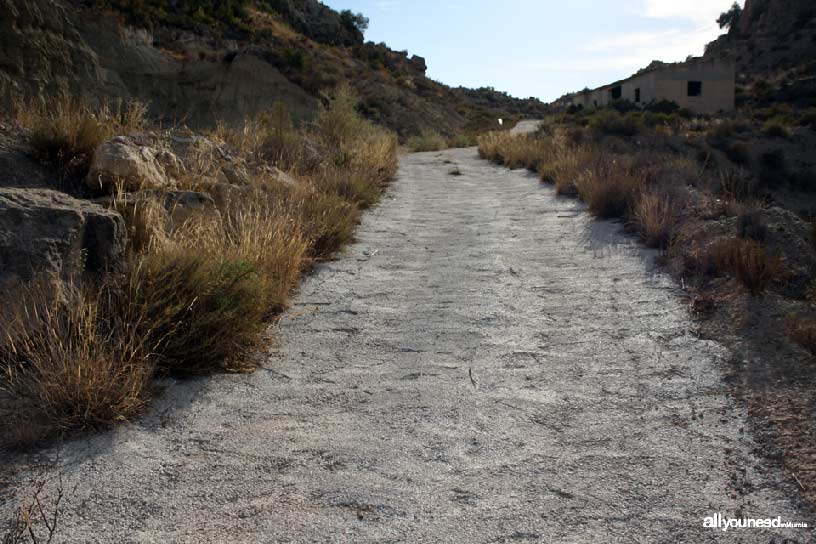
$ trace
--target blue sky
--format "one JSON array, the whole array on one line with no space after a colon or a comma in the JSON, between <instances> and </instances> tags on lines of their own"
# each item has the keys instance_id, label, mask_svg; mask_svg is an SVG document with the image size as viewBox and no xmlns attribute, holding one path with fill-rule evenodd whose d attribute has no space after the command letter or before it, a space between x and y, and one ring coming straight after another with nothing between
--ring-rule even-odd
<instances>
[{"instance_id":1,"label":"blue sky","mask_svg":"<svg viewBox=\"0 0 816 544\"><path fill-rule=\"evenodd\" d=\"M704 45L721 34L715 18L733 4L732 0L361 0L323 0L329 7L364 13L371 21L365 39L386 43L393 49L407 51L427 58L429 76L449 85L491 86L519 97L533 96L550 101L568 92L601 85L630 75L653 60L674 61L684 60L688 55L702 55Z\"/></svg>"}]
</instances>

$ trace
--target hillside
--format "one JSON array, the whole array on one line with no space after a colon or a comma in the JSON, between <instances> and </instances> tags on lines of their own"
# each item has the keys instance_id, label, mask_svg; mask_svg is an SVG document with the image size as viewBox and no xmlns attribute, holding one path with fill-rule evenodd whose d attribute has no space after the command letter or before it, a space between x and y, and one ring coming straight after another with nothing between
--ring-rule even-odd
<instances>
[{"instance_id":1,"label":"hillside","mask_svg":"<svg viewBox=\"0 0 816 544\"><path fill-rule=\"evenodd\" d=\"M734 58L737 67L738 81L745 89L744 100L753 100L760 103L787 102L804 107L816 105L816 5L810 0L746 0L744 7L730 26L728 32L706 47L706 58Z\"/></svg>"},{"instance_id":2,"label":"hillside","mask_svg":"<svg viewBox=\"0 0 816 544\"><path fill-rule=\"evenodd\" d=\"M284 102L297 120L312 119L325 92L343 82L350 82L362 98L361 110L367 117L406 136L433 129L447 135L480 129L500 117L542 114L546 106L536 100L518 100L490 91L454 90L427 77L425 59L389 49L385 44L364 43L362 31L367 22L361 15L333 11L316 0L236 1L216 3L192 0L182 2L109 0L3 0L0 4L0 96L6 104L21 97L42 99L56 95L78 95L97 101L110 98L135 99L149 103L151 116L170 122L182 121L192 126L208 126L219 120L234 124L265 111L275 102Z\"/></svg>"}]
</instances>

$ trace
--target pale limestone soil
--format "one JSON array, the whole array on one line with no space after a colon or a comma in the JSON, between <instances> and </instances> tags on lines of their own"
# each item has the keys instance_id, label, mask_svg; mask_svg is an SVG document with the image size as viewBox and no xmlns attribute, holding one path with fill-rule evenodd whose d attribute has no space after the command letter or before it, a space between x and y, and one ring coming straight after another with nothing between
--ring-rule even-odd
<instances>
[{"instance_id":1,"label":"pale limestone soil","mask_svg":"<svg viewBox=\"0 0 816 544\"><path fill-rule=\"evenodd\" d=\"M697 338L677 288L654 267L653 256L611 223L593 221L575 200L558 198L529 174L489 165L469 149L406 156L382 204L365 217L355 245L337 261L320 266L305 282L278 330L278 345L270 349L258 373L171 384L148 417L114 433L66 445L61 452L66 482L79 484L66 503L61 535L69 542L762 542L785 536L807 543L813 535L803 530L718 532L702 528L703 517L717 512L801 520L790 480L756 456L744 415L720 378L728 354L720 345ZM454 162L464 175L450 176Z\"/></svg>"}]
</instances>

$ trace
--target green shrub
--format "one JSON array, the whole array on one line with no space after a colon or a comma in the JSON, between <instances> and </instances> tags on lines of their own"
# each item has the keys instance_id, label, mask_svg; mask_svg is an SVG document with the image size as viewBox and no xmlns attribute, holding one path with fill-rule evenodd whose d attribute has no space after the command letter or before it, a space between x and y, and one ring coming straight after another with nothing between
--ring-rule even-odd
<instances>
[{"instance_id":1,"label":"green shrub","mask_svg":"<svg viewBox=\"0 0 816 544\"><path fill-rule=\"evenodd\" d=\"M640 111L639 107L635 104L628 100L624 99L615 99L610 102L607 107L616 111L620 113L624 114L629 112Z\"/></svg>"},{"instance_id":2,"label":"green shrub","mask_svg":"<svg viewBox=\"0 0 816 544\"><path fill-rule=\"evenodd\" d=\"M194 28L198 26L205 26L221 32L228 28L239 28L244 26L249 17L247 7L251 4L251 0L230 0L219 2L200 0L151 0L147 1L121 0L96 0L96 4L100 6L108 6L118 10L124 14L130 22L144 27L151 28L157 23L169 24L185 28Z\"/></svg>"},{"instance_id":3,"label":"green shrub","mask_svg":"<svg viewBox=\"0 0 816 544\"><path fill-rule=\"evenodd\" d=\"M772 101L774 92L773 85L764 79L757 79L752 86L752 93L755 99L761 102L767 102Z\"/></svg>"},{"instance_id":4,"label":"green shrub","mask_svg":"<svg viewBox=\"0 0 816 544\"><path fill-rule=\"evenodd\" d=\"M305 55L301 49L293 48L288 48L284 51L287 67L296 70L302 70L306 67L307 63Z\"/></svg>"},{"instance_id":5,"label":"green shrub","mask_svg":"<svg viewBox=\"0 0 816 544\"><path fill-rule=\"evenodd\" d=\"M651 128L656 126L671 125L677 121L676 116L664 113L645 112L642 117L644 125Z\"/></svg>"},{"instance_id":6,"label":"green shrub","mask_svg":"<svg viewBox=\"0 0 816 544\"><path fill-rule=\"evenodd\" d=\"M712 146L719 149L724 149L729 145L730 141L734 136L737 131L737 126L735 122L727 120L712 125L708 130L706 136L706 141Z\"/></svg>"},{"instance_id":7,"label":"green shrub","mask_svg":"<svg viewBox=\"0 0 816 544\"><path fill-rule=\"evenodd\" d=\"M676 102L663 99L663 100L651 102L645 106L644 111L660 114L668 114L678 113L680 110L680 106Z\"/></svg>"},{"instance_id":8,"label":"green shrub","mask_svg":"<svg viewBox=\"0 0 816 544\"><path fill-rule=\"evenodd\" d=\"M775 117L768 120L763 124L762 131L767 136L779 138L790 138L791 134L790 130L780 118Z\"/></svg>"},{"instance_id":9,"label":"green shrub","mask_svg":"<svg viewBox=\"0 0 816 544\"><path fill-rule=\"evenodd\" d=\"M589 126L596 131L606 134L628 137L635 136L641 129L643 124L640 114L633 112L624 115L614 111L606 110L601 110L592 115L590 119Z\"/></svg>"}]
</instances>

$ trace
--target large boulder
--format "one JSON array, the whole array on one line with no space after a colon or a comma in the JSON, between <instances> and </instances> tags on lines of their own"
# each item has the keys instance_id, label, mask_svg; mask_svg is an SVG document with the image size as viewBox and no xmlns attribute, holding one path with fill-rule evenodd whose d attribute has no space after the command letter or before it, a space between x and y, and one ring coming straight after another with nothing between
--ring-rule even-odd
<instances>
[{"instance_id":1,"label":"large boulder","mask_svg":"<svg viewBox=\"0 0 816 544\"><path fill-rule=\"evenodd\" d=\"M120 266L125 248L126 227L120 215L91 202L76 199L63 193L47 189L0 188L0 285L15 280L29 280L41 274L74 283L88 275L99 276Z\"/></svg>"},{"instance_id":2,"label":"large boulder","mask_svg":"<svg viewBox=\"0 0 816 544\"><path fill-rule=\"evenodd\" d=\"M130 192L139 190L166 187L171 183L161 162L168 163L168 158L164 156L164 152L157 151L151 147L139 144L134 138L125 136L118 136L101 144L94 153L94 157L88 174L85 181L90 188L110 193L120 190Z\"/></svg>"}]
</instances>

